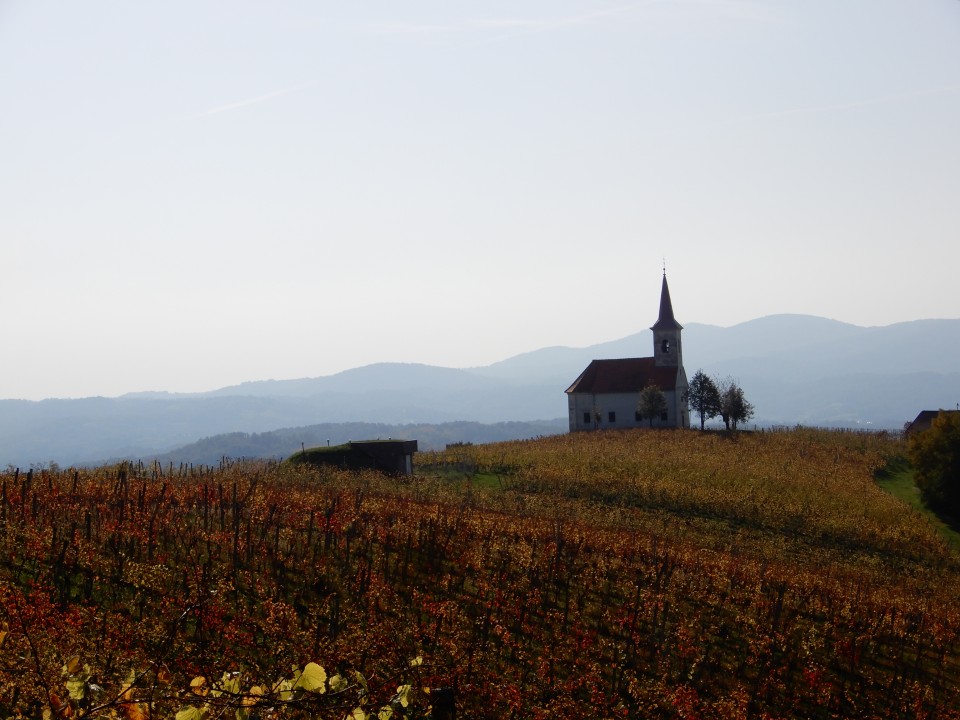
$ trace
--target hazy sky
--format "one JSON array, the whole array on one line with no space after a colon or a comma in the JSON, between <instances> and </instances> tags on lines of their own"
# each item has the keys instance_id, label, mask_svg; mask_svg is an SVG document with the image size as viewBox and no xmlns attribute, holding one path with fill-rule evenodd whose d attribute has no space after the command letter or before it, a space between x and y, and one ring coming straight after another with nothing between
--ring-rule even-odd
<instances>
[{"instance_id":1,"label":"hazy sky","mask_svg":"<svg viewBox=\"0 0 960 720\"><path fill-rule=\"evenodd\" d=\"M725 0L412 2L0 0L0 398L78 397L146 390L200 391L248 380L319 376L378 361L420 362L455 367L481 365L549 345L582 346L623 337L654 324L664 257L678 321L729 325L776 313L816 314L865 326L960 314L960 0Z\"/></svg>"}]
</instances>

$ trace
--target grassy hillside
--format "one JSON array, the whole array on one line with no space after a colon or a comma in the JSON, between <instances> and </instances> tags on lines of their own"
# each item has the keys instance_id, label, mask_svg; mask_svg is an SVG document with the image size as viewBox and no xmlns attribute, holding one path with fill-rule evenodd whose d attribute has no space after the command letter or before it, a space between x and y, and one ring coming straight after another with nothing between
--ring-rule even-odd
<instances>
[{"instance_id":1,"label":"grassy hillside","mask_svg":"<svg viewBox=\"0 0 960 720\"><path fill-rule=\"evenodd\" d=\"M378 709L410 683L407 710L424 710L436 696L423 688L452 687L461 718L618 717L960 717L960 564L928 520L876 485L873 474L901 451L897 440L880 435L802 431L730 435L642 430L560 436L420 453L412 480L283 464L236 464L185 477L157 477L127 469L4 477L0 540L0 580L7 633L0 656L0 712L38 708L47 702L41 678L58 690L64 659L76 654L94 670L101 686L118 687L132 667L144 670L131 694L152 698L155 717L173 717L193 676L236 672L237 686L267 688L293 666L317 661L341 678L360 670L370 691L361 700ZM293 716L344 717L346 698L331 679L310 713Z\"/></svg>"},{"instance_id":2,"label":"grassy hillside","mask_svg":"<svg viewBox=\"0 0 960 720\"><path fill-rule=\"evenodd\" d=\"M923 501L920 490L915 483L914 470L906 460L901 458L896 458L876 473L876 479L879 486L926 518L951 548L956 552L960 552L960 529L955 521L939 517L936 513L928 509Z\"/></svg>"}]
</instances>

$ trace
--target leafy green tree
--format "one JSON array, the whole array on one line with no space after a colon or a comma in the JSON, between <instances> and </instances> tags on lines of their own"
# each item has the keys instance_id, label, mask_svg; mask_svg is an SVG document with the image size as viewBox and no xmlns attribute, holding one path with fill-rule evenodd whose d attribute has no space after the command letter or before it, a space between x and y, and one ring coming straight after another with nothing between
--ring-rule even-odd
<instances>
[{"instance_id":1,"label":"leafy green tree","mask_svg":"<svg viewBox=\"0 0 960 720\"><path fill-rule=\"evenodd\" d=\"M909 459L915 471L915 480L925 502L933 509L956 515L960 512L960 413L941 411L933 421L930 428L911 437L909 444Z\"/></svg>"},{"instance_id":2,"label":"leafy green tree","mask_svg":"<svg viewBox=\"0 0 960 720\"><path fill-rule=\"evenodd\" d=\"M754 406L746 400L744 392L734 380L728 380L721 391L721 405L720 414L728 430L736 430L738 425L745 422L754 416Z\"/></svg>"},{"instance_id":3,"label":"leafy green tree","mask_svg":"<svg viewBox=\"0 0 960 720\"><path fill-rule=\"evenodd\" d=\"M652 427L654 418L658 418L667 411L667 404L665 394L657 385L649 384L641 391L638 402L637 410L641 417L648 419L650 427Z\"/></svg>"},{"instance_id":4,"label":"leafy green tree","mask_svg":"<svg viewBox=\"0 0 960 720\"><path fill-rule=\"evenodd\" d=\"M716 383L700 369L693 377L688 390L688 399L691 407L699 416L702 431L704 428L706 419L711 419L721 414L721 395Z\"/></svg>"}]
</instances>

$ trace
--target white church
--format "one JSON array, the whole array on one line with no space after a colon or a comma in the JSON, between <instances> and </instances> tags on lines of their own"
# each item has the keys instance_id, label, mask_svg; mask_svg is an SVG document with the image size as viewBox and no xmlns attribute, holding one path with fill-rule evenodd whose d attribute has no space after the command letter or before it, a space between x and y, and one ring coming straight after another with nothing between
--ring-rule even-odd
<instances>
[{"instance_id":1,"label":"white church","mask_svg":"<svg viewBox=\"0 0 960 720\"><path fill-rule=\"evenodd\" d=\"M653 335L653 357L593 360L567 390L570 431L641 427L689 427L688 384L682 361L681 325L675 320L666 275L664 271L658 320L651 328ZM667 409L660 417L651 419L642 417L638 409L640 394L649 385L658 386L665 396Z\"/></svg>"}]
</instances>

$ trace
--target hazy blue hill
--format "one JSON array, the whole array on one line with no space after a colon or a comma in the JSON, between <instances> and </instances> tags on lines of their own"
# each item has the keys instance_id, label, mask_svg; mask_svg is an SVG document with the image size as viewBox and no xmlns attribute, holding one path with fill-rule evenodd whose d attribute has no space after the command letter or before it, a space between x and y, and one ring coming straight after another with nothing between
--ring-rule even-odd
<instances>
[{"instance_id":1,"label":"hazy blue hill","mask_svg":"<svg viewBox=\"0 0 960 720\"><path fill-rule=\"evenodd\" d=\"M689 375L700 367L715 366L721 363L750 359L759 363L761 358L773 355L785 358L793 355L806 357L809 349L824 348L838 344L852 344L868 329L828 319L803 315L774 315L743 323L727 328L697 323L684 324L683 341L684 363ZM525 382L540 378L550 378L570 384L592 359L645 356L652 354L652 331L645 330L624 338L583 348L551 347L514 356L485 367L470 368L471 372L488 377Z\"/></svg>"},{"instance_id":2,"label":"hazy blue hill","mask_svg":"<svg viewBox=\"0 0 960 720\"><path fill-rule=\"evenodd\" d=\"M960 373L915 373L892 375L865 373L851 373L814 379L791 380L764 375L751 377L743 384L748 390L748 396L758 407L758 421L778 424L839 425L849 427L870 427L900 429L907 420L912 420L920 410L954 406L952 398L960 396Z\"/></svg>"},{"instance_id":3,"label":"hazy blue hill","mask_svg":"<svg viewBox=\"0 0 960 720\"><path fill-rule=\"evenodd\" d=\"M876 372L897 373L937 372L942 373L958 372L960 366L960 320L922 320L883 327L868 328L858 342L844 349L845 353L839 360L847 365L868 367Z\"/></svg>"},{"instance_id":4,"label":"hazy blue hill","mask_svg":"<svg viewBox=\"0 0 960 720\"><path fill-rule=\"evenodd\" d=\"M690 368L753 357L778 356L782 358L816 356L822 353L826 348L856 343L865 328L823 318L803 315L775 315L757 319L726 328L719 328L702 325L691 325L690 330L684 334L685 365Z\"/></svg>"},{"instance_id":5,"label":"hazy blue hill","mask_svg":"<svg viewBox=\"0 0 960 720\"><path fill-rule=\"evenodd\" d=\"M163 453L206 436L233 432L260 433L283 427L304 426L324 422L444 423L465 420L483 423L545 419L565 416L564 396L553 387L536 385L515 387L509 383L477 378L464 371L437 368L438 384L404 385L402 378L391 388L379 367L380 380L367 386L365 372L356 373L354 385L337 384L342 390L313 393L305 397L263 394L178 396L168 399L151 394L151 400L134 397L31 401L0 401L0 467L9 464L25 467L32 463L55 461L61 464L80 464L121 456L145 457ZM416 370L420 383L428 383L430 367L422 366ZM461 384L450 381L457 374L465 379Z\"/></svg>"},{"instance_id":6,"label":"hazy blue hill","mask_svg":"<svg viewBox=\"0 0 960 720\"><path fill-rule=\"evenodd\" d=\"M592 359L650 355L653 345L649 329L631 336L584 348L551 347L524 353L484 367L457 369L402 363L379 363L317 378L256 381L199 394L134 393L118 398L88 398L80 400L0 401L0 467L55 460L61 464L92 462L111 456L147 457L172 451L200 438L229 433L260 434L282 428L349 422L434 425L461 421L486 424L566 418L565 390ZM686 323L683 338L684 358L689 377L699 368L715 377L736 377L756 409L756 422L854 425L898 428L922 409L954 406L960 399L960 320L924 320L870 328L804 315L773 315L726 328L694 323Z\"/></svg>"},{"instance_id":7,"label":"hazy blue hill","mask_svg":"<svg viewBox=\"0 0 960 720\"><path fill-rule=\"evenodd\" d=\"M775 344L765 351L761 341L754 344L753 352L745 356L753 359L755 367L766 358L771 360L767 373L777 373L783 369L809 376L856 371L898 374L930 371L948 373L959 369L956 360L960 347L958 327L960 321L919 321L878 328L859 328L848 336L808 343L800 347Z\"/></svg>"},{"instance_id":8,"label":"hazy blue hill","mask_svg":"<svg viewBox=\"0 0 960 720\"><path fill-rule=\"evenodd\" d=\"M208 396L307 397L317 394L343 392L354 393L361 389L365 392L420 391L456 391L494 388L497 383L471 374L463 370L410 363L377 363L340 372L333 375L306 379L252 381L202 394Z\"/></svg>"},{"instance_id":9,"label":"hazy blue hill","mask_svg":"<svg viewBox=\"0 0 960 720\"><path fill-rule=\"evenodd\" d=\"M905 374L928 372L949 373L960 370L960 320L921 320L882 327L866 328L823 318L801 315L776 315L757 319L726 328L695 323L685 325L683 340L684 363L690 376L699 367L712 374L731 374L742 379L746 375L760 374L795 379L799 376L845 375L854 372ZM621 339L584 348L551 347L518 355L488 366L469 369L478 375L527 382L536 377L554 377L572 381L591 359L650 355L653 335L647 330Z\"/></svg>"},{"instance_id":10,"label":"hazy blue hill","mask_svg":"<svg viewBox=\"0 0 960 720\"><path fill-rule=\"evenodd\" d=\"M232 433L205 438L165 453L141 459L156 460L164 464L170 462L215 465L223 458L285 458L304 447L344 444L350 440L391 438L400 439L417 439L419 451L438 450L449 444L461 442L482 443L535 437L567 432L566 420L533 422L506 422L487 424L472 422L427 423L394 425L381 423L330 423L283 429L262 433Z\"/></svg>"},{"instance_id":11,"label":"hazy blue hill","mask_svg":"<svg viewBox=\"0 0 960 720\"><path fill-rule=\"evenodd\" d=\"M292 423L314 422L315 414L302 400L284 402L270 398L203 398L164 400L147 400L124 398L87 398L78 400L0 401L0 462L24 466L34 462L57 461L63 464L89 462L111 456L163 450L192 441L204 435L235 430L251 432L266 430Z\"/></svg>"},{"instance_id":12,"label":"hazy blue hill","mask_svg":"<svg viewBox=\"0 0 960 720\"><path fill-rule=\"evenodd\" d=\"M578 373L590 360L594 349L603 346L593 346L586 348L572 348L555 346L525 353L486 366L469 368L465 371L478 376L514 381L525 382L533 380L544 381L562 381L569 378L571 383L575 377L570 377L572 371Z\"/></svg>"},{"instance_id":13,"label":"hazy blue hill","mask_svg":"<svg viewBox=\"0 0 960 720\"><path fill-rule=\"evenodd\" d=\"M757 409L757 421L775 423L835 424L897 428L923 408L952 407L960 398L960 320L923 320L880 327L866 328L824 318L802 315L772 315L726 328L695 323L686 324L683 337L684 361L689 377L699 368L716 378L732 377L738 380ZM488 367L472 368L472 372L518 382L531 381L542 367L543 376L555 378L557 385L570 384L591 359L650 355L652 333L644 331L618 340L584 348L552 347L512 357Z\"/></svg>"}]
</instances>

